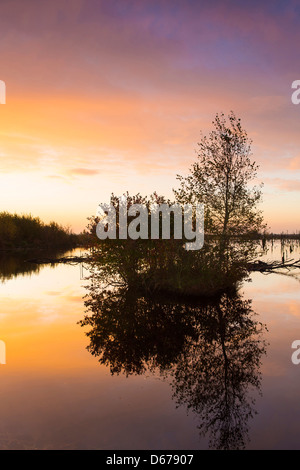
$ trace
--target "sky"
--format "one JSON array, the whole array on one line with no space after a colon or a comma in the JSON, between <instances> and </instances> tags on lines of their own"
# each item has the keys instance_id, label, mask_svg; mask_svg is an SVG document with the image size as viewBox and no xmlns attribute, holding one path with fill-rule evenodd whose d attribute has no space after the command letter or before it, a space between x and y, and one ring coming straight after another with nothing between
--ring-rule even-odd
<instances>
[{"instance_id":1,"label":"sky","mask_svg":"<svg viewBox=\"0 0 300 470\"><path fill-rule=\"evenodd\" d=\"M186 175L197 156L197 146L202 134L210 133L215 114L235 112L252 142L252 158L259 164L258 181L264 183L261 208L271 232L300 232L300 105L292 102L292 82L300 79L300 1L275 1L124 0L0 0L0 79L6 84L6 104L0 104L0 210L37 216L46 222L53 220L79 233L87 226L87 218L96 214L99 203L108 202L112 192L120 197L124 193L149 195L155 191L172 199L172 189L178 187L177 174Z\"/></svg>"}]
</instances>

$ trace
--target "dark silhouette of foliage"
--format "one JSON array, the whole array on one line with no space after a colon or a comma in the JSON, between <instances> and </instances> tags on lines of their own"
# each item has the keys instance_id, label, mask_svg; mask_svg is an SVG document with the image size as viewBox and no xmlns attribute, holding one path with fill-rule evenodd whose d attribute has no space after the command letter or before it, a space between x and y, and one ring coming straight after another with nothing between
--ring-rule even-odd
<instances>
[{"instance_id":1,"label":"dark silhouette of foliage","mask_svg":"<svg viewBox=\"0 0 300 470\"><path fill-rule=\"evenodd\" d=\"M203 203L205 208L205 229L206 239L209 234L214 235L218 243L219 258L218 263L221 270L228 269L231 265L245 263L257 256L257 242L266 229L262 213L259 206L262 196L261 185L256 187L253 183L257 176L258 166L251 158L251 141L241 124L241 120L232 111L226 119L225 114L217 115L212 123L214 128L207 136L203 136L198 146L198 153L196 162L192 166L187 177L177 176L181 186L174 192L176 201L182 204L187 203Z\"/></svg>"},{"instance_id":2,"label":"dark silhouette of foliage","mask_svg":"<svg viewBox=\"0 0 300 470\"><path fill-rule=\"evenodd\" d=\"M98 240L96 234L96 227L100 217L90 217L88 228L91 252L90 263L98 277L98 281L108 285L120 285L148 292L173 292L179 295L194 295L211 296L221 291L231 288L245 276L245 267L240 263L229 263L220 270L218 242L207 239L202 249L194 251L186 251L184 244L186 239L174 239L174 220L170 217L171 231L170 239L159 238L155 239L112 239ZM139 194L130 197L127 192L128 209L132 204L143 203L146 207L150 207L152 201L165 202L164 198L155 194L148 198ZM111 202L118 214L118 198L112 194ZM119 229L117 216L117 235Z\"/></svg>"},{"instance_id":3,"label":"dark silhouette of foliage","mask_svg":"<svg viewBox=\"0 0 300 470\"><path fill-rule=\"evenodd\" d=\"M255 320L250 300L242 300L240 295L224 295L213 301L179 301L165 296L145 297L133 289L118 288L102 291L92 277L85 302L87 312L80 325L89 329L86 333L90 341L88 349L101 363L109 367L112 374L141 374L147 371L158 372L163 377L170 380L173 391L173 397L178 406L184 406L197 415L200 432L209 436L210 447L220 449L237 449L244 448L246 443L250 418L255 414L255 395L260 389L260 370L261 356L265 353L264 326Z\"/></svg>"},{"instance_id":4,"label":"dark silhouette of foliage","mask_svg":"<svg viewBox=\"0 0 300 470\"><path fill-rule=\"evenodd\" d=\"M23 215L11 214L7 212L0 212L0 250L27 249L42 249L75 247L78 242L78 236L74 234L68 229L64 228L55 222L51 222L46 224L40 220L40 218L29 215Z\"/></svg>"},{"instance_id":5,"label":"dark silhouette of foliage","mask_svg":"<svg viewBox=\"0 0 300 470\"><path fill-rule=\"evenodd\" d=\"M261 358L266 349L266 343L262 337L266 327L259 322L255 321L251 301L242 299L239 295L233 296L223 295L218 301L209 303L199 310L197 325L198 335L196 341L192 338L187 342L173 374L174 378L173 385L174 397L178 405L184 405L199 417L199 430L202 435L209 435L209 445L214 448L221 449L244 449L248 438L248 423L255 413L255 400L253 394L256 390L260 391L261 376L260 372Z\"/></svg>"},{"instance_id":6,"label":"dark silhouette of foliage","mask_svg":"<svg viewBox=\"0 0 300 470\"><path fill-rule=\"evenodd\" d=\"M265 227L262 214L258 207L261 197L261 187L251 186L251 182L256 178L258 167L251 159L251 142L241 124L241 120L231 113L226 121L224 114L217 115L213 123L214 129L208 137L204 136L199 144L198 158L187 177L178 176L180 183L179 189L174 190L175 202L170 201L154 193L148 198L139 194L132 196L127 193L127 210L134 204L141 204L150 209L152 202L158 203L177 204L184 210L185 204L204 204L204 245L201 249L189 252L184 248L185 238L177 239L174 235L174 219L170 218L170 239L159 238L154 240L149 234L148 239L120 239L118 222L119 206L119 199L113 194L110 202L116 210L117 218L116 240L97 240L96 227L101 217L90 217L88 229L90 244L93 250L91 261L94 266L99 265L102 277L106 274L106 282L109 283L109 277L120 284L150 292L162 291L185 295L213 296L230 288L236 287L246 274L249 264L260 254L261 238L264 242Z\"/></svg>"},{"instance_id":7,"label":"dark silhouette of foliage","mask_svg":"<svg viewBox=\"0 0 300 470\"><path fill-rule=\"evenodd\" d=\"M40 270L40 265L35 264L31 263L27 263L23 256L20 254L0 254L0 281L4 282L6 280L13 279L11 278L16 277L19 275L38 273Z\"/></svg>"},{"instance_id":8,"label":"dark silhouette of foliage","mask_svg":"<svg viewBox=\"0 0 300 470\"><path fill-rule=\"evenodd\" d=\"M162 370L168 369L176 362L184 344L186 335L193 335L193 329L182 305L162 303L158 300L152 302L147 298L137 295L136 291L122 288L117 290L100 292L92 286L90 294L84 302L90 314L81 322L81 326L93 326L87 335L90 339L89 351L94 355L99 357L100 363L109 365L112 374L123 372L127 375L144 373L146 369L152 370L156 367Z\"/></svg>"},{"instance_id":9,"label":"dark silhouette of foliage","mask_svg":"<svg viewBox=\"0 0 300 470\"><path fill-rule=\"evenodd\" d=\"M206 224L206 231L223 237L231 235L240 236L259 232L265 229L262 214L258 207L262 195L260 187L250 186L251 182L257 177L258 165L251 158L251 142L241 124L241 119L237 118L232 111L226 121L225 114L217 115L213 122L214 130L207 136L203 136L199 144L198 156L197 161L193 164L188 177L176 176L180 182L180 188L174 191L177 201L181 203L190 203L201 202L205 204Z\"/></svg>"}]
</instances>

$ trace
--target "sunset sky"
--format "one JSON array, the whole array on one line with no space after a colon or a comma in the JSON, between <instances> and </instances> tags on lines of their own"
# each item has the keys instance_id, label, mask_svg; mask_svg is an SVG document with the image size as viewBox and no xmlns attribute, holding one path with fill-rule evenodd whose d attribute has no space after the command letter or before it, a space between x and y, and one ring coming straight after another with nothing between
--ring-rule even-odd
<instances>
[{"instance_id":1,"label":"sunset sky","mask_svg":"<svg viewBox=\"0 0 300 470\"><path fill-rule=\"evenodd\" d=\"M300 230L300 106L292 103L292 82L300 78L300 1L288 1L114 0L0 0L0 77L7 85L6 104L0 106L0 211L33 214L46 222L53 220L70 227L77 233L85 228L88 216L95 215L99 202L108 202L111 192L120 195L126 191L148 195L154 191L172 198L172 188L177 187L176 174L186 174L194 161L201 132L209 133L216 113L235 111L252 141L253 158L260 166L258 181L264 182L262 210L270 227L275 232Z\"/></svg>"}]
</instances>

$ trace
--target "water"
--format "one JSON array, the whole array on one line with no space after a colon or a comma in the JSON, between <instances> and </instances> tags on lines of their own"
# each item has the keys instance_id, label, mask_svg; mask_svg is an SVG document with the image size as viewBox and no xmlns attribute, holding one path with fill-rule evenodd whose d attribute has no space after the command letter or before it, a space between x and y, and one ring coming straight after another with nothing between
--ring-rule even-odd
<instances>
[{"instance_id":1,"label":"water","mask_svg":"<svg viewBox=\"0 0 300 470\"><path fill-rule=\"evenodd\" d=\"M81 326L79 322L92 313L82 302L88 283L80 265L37 266L24 264L24 259L1 260L0 338L6 345L6 364L0 365L0 449L157 449L180 450L244 446L248 449L299 449L300 413L299 395L300 385L300 365L293 364L291 343L300 337L300 287L298 279L284 275L253 273L250 282L245 282L237 299L223 299L223 305L178 305L168 301L142 300L134 296L106 299L94 307L94 316L88 325ZM276 243L268 258L281 259L281 247ZM233 341L222 344L222 335L230 327ZM288 257L300 258L299 247L295 247ZM228 363L228 369L224 365L224 349ZM85 334L90 331L95 333L91 339ZM98 362L104 352L106 360ZM218 426L212 425L215 418Z\"/></svg>"}]
</instances>

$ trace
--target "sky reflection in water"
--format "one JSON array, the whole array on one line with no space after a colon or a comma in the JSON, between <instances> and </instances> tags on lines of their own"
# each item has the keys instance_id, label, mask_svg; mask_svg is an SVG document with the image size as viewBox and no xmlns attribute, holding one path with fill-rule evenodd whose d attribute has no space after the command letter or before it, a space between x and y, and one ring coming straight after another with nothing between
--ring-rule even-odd
<instances>
[{"instance_id":1,"label":"sky reflection in water","mask_svg":"<svg viewBox=\"0 0 300 470\"><path fill-rule=\"evenodd\" d=\"M164 302L145 302L133 295L129 298L110 299L92 312L84 307L82 298L87 292L84 286L88 282L81 279L79 266L60 265L54 268L46 266L28 275L20 275L1 283L0 338L5 341L7 350L7 365L1 366L0 407L2 418L0 428L1 448L197 449L232 446L251 448L298 448L300 367L291 363L291 343L299 337L300 297L299 283L296 279L274 274L266 276L255 272L242 288L242 297L236 301L225 299L221 310L217 305L201 306L180 306ZM224 373L224 349L220 338L228 326L236 333L234 342L227 344L227 359L231 365ZM247 331L259 330L259 322L267 326L254 348L253 337ZM84 334L94 328L94 352L101 354L96 358L86 349L91 339ZM81 327L78 323L87 313L95 315L90 325ZM238 425L234 428L230 427L230 420L234 415ZM106 360L101 365L98 360L104 351ZM217 416L218 427L213 428L212 419ZM268 344L266 355L263 350L265 340ZM152 367L144 369L139 366L146 363ZM203 424L203 437L197 427ZM247 361L248 369L239 366ZM115 305L123 306L122 314ZM223 386L226 373L227 388ZM145 322L144 311L150 320ZM239 400L233 398L236 390Z\"/></svg>"}]
</instances>

